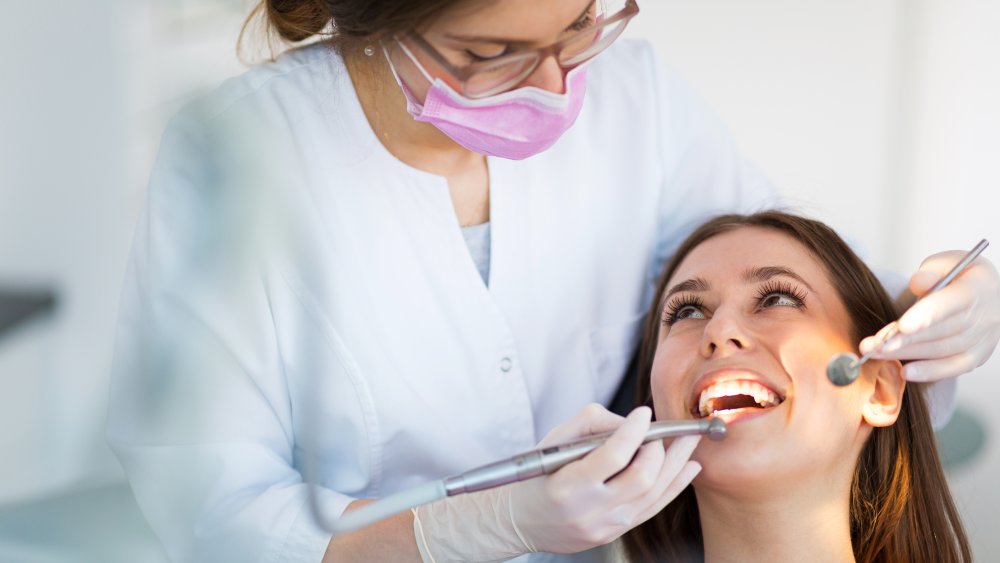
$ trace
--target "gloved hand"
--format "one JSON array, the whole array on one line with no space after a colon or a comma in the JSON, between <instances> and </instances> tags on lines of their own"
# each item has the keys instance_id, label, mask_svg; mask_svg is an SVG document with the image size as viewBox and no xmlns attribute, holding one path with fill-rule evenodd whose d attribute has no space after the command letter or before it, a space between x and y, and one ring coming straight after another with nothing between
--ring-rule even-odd
<instances>
[{"instance_id":1,"label":"gloved hand","mask_svg":"<svg viewBox=\"0 0 1000 563\"><path fill-rule=\"evenodd\" d=\"M888 341L880 353L873 355L878 359L918 360L904 366L904 375L910 381L934 381L960 375L979 367L989 359L1000 340L1000 277L992 263L980 256L945 288L918 301L897 321L899 334ZM963 250L937 253L924 260L917 272L910 279L909 288L917 296L922 296L964 256ZM887 327L874 336L864 339L859 346L863 354L871 350L883 337Z\"/></svg>"},{"instance_id":2,"label":"gloved hand","mask_svg":"<svg viewBox=\"0 0 1000 563\"><path fill-rule=\"evenodd\" d=\"M689 459L701 436L678 437L666 449L661 441L640 445L650 423L651 409L641 406L624 419L597 405L589 405L569 421L553 430L539 443L539 447L562 443L592 434L615 430L614 436L584 458L565 466L553 474L504 487L449 498L414 510L414 530L424 562L467 561L501 561L528 552L538 551L572 553L609 543L636 525L653 516L678 495L701 470L700 464Z\"/></svg>"}]
</instances>

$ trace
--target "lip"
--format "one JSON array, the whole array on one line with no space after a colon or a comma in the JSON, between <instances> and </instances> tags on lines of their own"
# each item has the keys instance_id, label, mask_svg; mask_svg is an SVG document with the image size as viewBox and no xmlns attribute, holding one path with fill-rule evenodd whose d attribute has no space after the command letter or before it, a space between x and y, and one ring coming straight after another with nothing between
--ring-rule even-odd
<instances>
[{"instance_id":1,"label":"lip","mask_svg":"<svg viewBox=\"0 0 1000 563\"><path fill-rule=\"evenodd\" d=\"M747 408L734 411L730 411L720 412L711 416L719 418L724 421L727 425L732 425L738 423L742 423L749 420L768 415L781 408L784 403L782 403L770 408L764 409Z\"/></svg>"},{"instance_id":2,"label":"lip","mask_svg":"<svg viewBox=\"0 0 1000 563\"><path fill-rule=\"evenodd\" d=\"M781 406L786 398L786 392L769 378L758 372L748 368L733 366L729 366L708 371L697 378L694 383L692 392L689 397L687 405L688 411L697 418L701 418L698 412L699 399L703 391L714 384L725 381L753 381L767 388L776 394L780 399L779 405L766 409L757 409L751 410L741 409L737 412L729 413L721 413L717 415L728 423L737 419L741 420L765 414Z\"/></svg>"}]
</instances>

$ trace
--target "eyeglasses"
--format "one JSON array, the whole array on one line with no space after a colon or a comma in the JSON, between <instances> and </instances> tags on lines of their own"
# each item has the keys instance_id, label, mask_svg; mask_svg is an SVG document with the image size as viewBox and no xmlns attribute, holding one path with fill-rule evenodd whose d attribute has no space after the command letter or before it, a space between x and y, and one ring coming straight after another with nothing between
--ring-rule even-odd
<instances>
[{"instance_id":1,"label":"eyeglasses","mask_svg":"<svg viewBox=\"0 0 1000 563\"><path fill-rule=\"evenodd\" d=\"M624 5L620 10L606 16L599 14L596 23L546 47L518 52L484 61L475 62L458 68L448 61L420 35L412 31L405 33L402 39L398 36L395 41L413 60L415 64L420 65L405 44L404 39L416 46L430 57L459 83L462 94L470 98L483 98L510 90L532 74L546 58L553 57L563 70L569 70L593 58L607 48L621 35L627 24L640 10L635 0L625 0Z\"/></svg>"}]
</instances>

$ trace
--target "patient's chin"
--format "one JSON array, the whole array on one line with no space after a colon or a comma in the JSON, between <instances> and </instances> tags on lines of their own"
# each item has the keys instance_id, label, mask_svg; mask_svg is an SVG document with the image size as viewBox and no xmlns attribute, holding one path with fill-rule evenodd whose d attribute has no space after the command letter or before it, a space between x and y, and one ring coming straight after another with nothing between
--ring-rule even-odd
<instances>
[{"instance_id":1,"label":"patient's chin","mask_svg":"<svg viewBox=\"0 0 1000 563\"><path fill-rule=\"evenodd\" d=\"M734 432L724 440L717 443L703 439L693 457L703 468L693 483L698 492L715 492L731 498L747 501L764 501L785 496L792 492L819 489L842 488L833 484L849 485L858 454L846 440L833 440L820 442L808 440L805 434L758 433L740 436L738 432Z\"/></svg>"},{"instance_id":2,"label":"patient's chin","mask_svg":"<svg viewBox=\"0 0 1000 563\"><path fill-rule=\"evenodd\" d=\"M769 481L774 477L777 461L771 453L764 451L746 451L724 450L720 448L704 447L692 457L702 465L702 470L695 481L695 486L721 490L734 490L741 492Z\"/></svg>"},{"instance_id":3,"label":"patient's chin","mask_svg":"<svg viewBox=\"0 0 1000 563\"><path fill-rule=\"evenodd\" d=\"M730 496L751 498L756 496L782 493L816 469L814 462L791 442L771 434L765 435L759 434L743 435L739 432L732 432L726 439L719 442L702 440L692 458L702 464L702 470L694 482L695 488L723 492Z\"/></svg>"}]
</instances>

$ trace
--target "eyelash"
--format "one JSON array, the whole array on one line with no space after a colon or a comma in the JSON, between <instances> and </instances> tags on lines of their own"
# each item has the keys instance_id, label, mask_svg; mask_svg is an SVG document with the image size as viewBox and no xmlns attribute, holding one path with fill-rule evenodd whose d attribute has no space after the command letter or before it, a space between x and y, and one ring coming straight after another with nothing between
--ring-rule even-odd
<instances>
[{"instance_id":1,"label":"eyelash","mask_svg":"<svg viewBox=\"0 0 1000 563\"><path fill-rule=\"evenodd\" d=\"M758 310L765 308L764 302L767 298L777 295L791 298L795 303L791 306L795 308L801 308L805 306L805 294L797 288L786 282L770 281L757 290L756 299ZM669 327L679 321L678 314L687 307L692 307L699 310L704 310L704 301L696 296L681 296L668 304L660 323Z\"/></svg>"},{"instance_id":2,"label":"eyelash","mask_svg":"<svg viewBox=\"0 0 1000 563\"><path fill-rule=\"evenodd\" d=\"M680 311L688 307L692 307L699 310L703 310L704 306L704 302L701 298L694 296L681 296L668 304L661 320L662 324L669 327L680 320L677 316Z\"/></svg>"},{"instance_id":3,"label":"eyelash","mask_svg":"<svg viewBox=\"0 0 1000 563\"><path fill-rule=\"evenodd\" d=\"M567 31L576 32L585 29L590 26L594 24L594 19L591 14L589 10L584 16L567 28Z\"/></svg>"},{"instance_id":4,"label":"eyelash","mask_svg":"<svg viewBox=\"0 0 1000 563\"><path fill-rule=\"evenodd\" d=\"M779 281L769 281L758 290L757 295L758 308L761 308L765 299L773 295L781 295L792 298L795 303L794 307L800 308L805 306L805 294L800 290L787 282Z\"/></svg>"},{"instance_id":5,"label":"eyelash","mask_svg":"<svg viewBox=\"0 0 1000 563\"><path fill-rule=\"evenodd\" d=\"M465 51L466 55L474 62L489 61L506 55L510 53L509 46L505 46L504 50L500 54L493 55L486 57L479 55L475 53L470 50Z\"/></svg>"}]
</instances>

